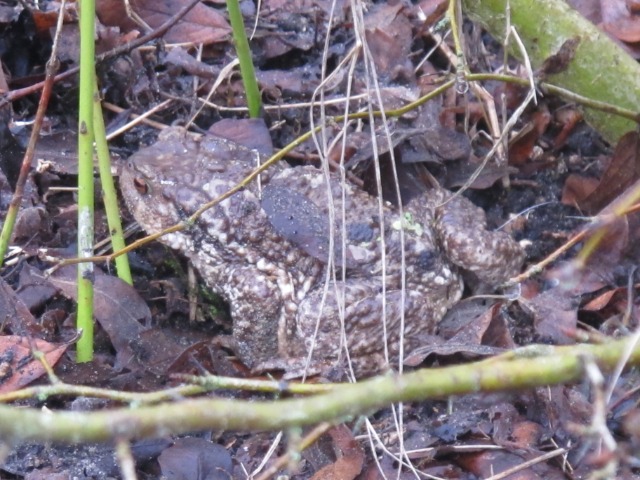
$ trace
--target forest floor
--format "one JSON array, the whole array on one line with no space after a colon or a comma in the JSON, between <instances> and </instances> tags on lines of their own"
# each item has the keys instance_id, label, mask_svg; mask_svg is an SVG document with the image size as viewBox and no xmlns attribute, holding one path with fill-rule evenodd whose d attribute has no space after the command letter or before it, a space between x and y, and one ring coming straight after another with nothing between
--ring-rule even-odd
<instances>
[{"instance_id":1,"label":"forest floor","mask_svg":"<svg viewBox=\"0 0 640 480\"><path fill-rule=\"evenodd\" d=\"M526 249L525 268L541 261L568 242L585 223L621 195L620 177L637 170L638 134L632 131L610 146L582 119L579 106L542 95L525 107L499 147L493 149L506 120L521 106L529 90L518 84L489 81L472 85L455 73L459 63L443 20L447 1L379 2L364 6L325 0L261 1L258 19L253 1L241 3L264 103L262 120L247 121L246 102L223 5L201 2L163 36L96 65L108 133L126 128L109 141L115 167L156 140L159 129L172 125L189 126L192 131L229 139L268 152L281 149L329 117L368 109L391 111L423 97L453 78L452 88L398 118L327 121L319 142L304 141L284 158L289 165L346 165L349 182L376 195L376 164L382 172L381 193L392 204L400 190L404 202L437 183L448 190L459 190L486 213L490 229L503 228ZM154 241L130 254L135 287L118 280L109 265L97 264L95 359L82 365L75 362L75 266L46 273L57 259L74 257L77 234L74 186L77 178L77 76L71 75L55 83L8 255L1 272L0 309L3 319L0 355L0 401L48 410L97 411L124 405L117 396L95 397L72 390L73 384L141 394L178 386L186 374L256 378L223 340L232 330L227 306L192 275L185 257ZM606 378L605 388L588 379L572 384L408 403L376 412L365 421L348 421L326 429L311 446L298 453L295 435L306 436L310 431L289 432L288 440L270 432L210 431L134 441L130 446L137 478L198 479L263 478L287 473L291 478L576 479L613 470L615 478L640 479L637 370ZM519 290L487 299L478 296L492 292L467 277L463 300L449 312L438 328L439 342L426 346L406 362L406 369L462 364L529 344L567 345L625 335L639 327L636 308L637 220L631 215L611 226L599 248L578 271L573 263L583 244L572 246L539 274L523 279ZM44 1L38 11L4 2L0 6L0 88L12 101L0 107L0 211L5 217L40 96L37 88L49 58L58 2ZM122 478L122 460L111 443L70 445L47 442L7 442L0 479ZM96 51L102 54L154 30L188 2L136 0L137 23L129 18L118 0L98 0ZM499 72L526 78L526 70L512 58L505 66L502 46L466 19L461 27L466 63L472 72ZM73 3L68 9L58 51L61 73L78 66L78 16ZM44 386L62 381L56 395L11 396L25 387ZM97 194L96 239L109 238L103 208ZM281 393L217 392L226 398L273 399ZM52 369L51 375L32 354L34 343ZM153 115L131 126L128 122L153 108ZM619 35L628 39L632 30L625 22ZM134 220L123 204L121 213L128 224Z\"/></svg>"}]
</instances>

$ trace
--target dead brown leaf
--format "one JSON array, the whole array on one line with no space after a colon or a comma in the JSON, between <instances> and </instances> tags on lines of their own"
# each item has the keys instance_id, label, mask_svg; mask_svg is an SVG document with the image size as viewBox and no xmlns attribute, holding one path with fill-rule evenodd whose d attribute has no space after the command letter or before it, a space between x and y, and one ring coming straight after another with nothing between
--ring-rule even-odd
<instances>
[{"instance_id":1,"label":"dead brown leaf","mask_svg":"<svg viewBox=\"0 0 640 480\"><path fill-rule=\"evenodd\" d=\"M594 213L598 212L608 205L637 180L640 178L640 137L637 132L633 131L627 133L621 138L616 147L609 164L595 190L586 197L578 202L579 207L584 211L588 213Z\"/></svg>"},{"instance_id":2,"label":"dead brown leaf","mask_svg":"<svg viewBox=\"0 0 640 480\"><path fill-rule=\"evenodd\" d=\"M551 115L546 106L542 105L531 117L529 130L526 133L518 137L518 139L509 145L509 164L516 166L522 165L526 163L532 155L533 149L539 139L545 132L551 120Z\"/></svg>"},{"instance_id":3,"label":"dead brown leaf","mask_svg":"<svg viewBox=\"0 0 640 480\"><path fill-rule=\"evenodd\" d=\"M562 125L562 129L556 136L554 140L554 150L559 150L566 142L569 135L583 118L581 111L574 107L575 108L564 108L555 112L554 116L556 121Z\"/></svg>"},{"instance_id":4,"label":"dead brown leaf","mask_svg":"<svg viewBox=\"0 0 640 480\"><path fill-rule=\"evenodd\" d=\"M503 478L511 480L561 480L566 478L560 469L551 466L545 463L539 463L527 468L518 468L525 462L543 454L541 453L533 452L520 455L506 451L487 450L480 452L460 455L456 462L478 478L487 478L509 470L514 470L513 473Z\"/></svg>"},{"instance_id":5,"label":"dead brown leaf","mask_svg":"<svg viewBox=\"0 0 640 480\"><path fill-rule=\"evenodd\" d=\"M426 16L425 25L430 26L434 24L437 20L443 16L449 3L445 0L420 0L419 7L423 14Z\"/></svg>"},{"instance_id":6,"label":"dead brown leaf","mask_svg":"<svg viewBox=\"0 0 640 480\"><path fill-rule=\"evenodd\" d=\"M564 344L573 343L573 335L570 334L575 331L577 326L577 303L571 294L562 287L548 290L538 295L525 304L534 317L535 332L541 339L549 340L554 344Z\"/></svg>"},{"instance_id":7,"label":"dead brown leaf","mask_svg":"<svg viewBox=\"0 0 640 480\"><path fill-rule=\"evenodd\" d=\"M267 59L283 56L295 49L306 51L310 50L325 34L324 28L326 24L321 19L327 15L331 8L331 2L324 0L262 0L261 19L271 27L266 32L259 32L262 54ZM336 10L335 8L333 21L339 21L342 9L339 1Z\"/></svg>"},{"instance_id":8,"label":"dead brown leaf","mask_svg":"<svg viewBox=\"0 0 640 480\"><path fill-rule=\"evenodd\" d=\"M269 98L273 103L277 103L283 99L289 96L308 98L312 96L314 91L319 84L320 70L306 64L304 67L284 69L256 70L256 75L262 91L265 98Z\"/></svg>"},{"instance_id":9,"label":"dead brown leaf","mask_svg":"<svg viewBox=\"0 0 640 480\"><path fill-rule=\"evenodd\" d=\"M431 344L419 347L410 352L403 363L408 366L416 366L423 362L429 355L434 354L442 356L461 354L466 357L488 356L502 353L507 349L515 348L515 344L504 321L499 314L500 302L488 307L480 301L465 301L458 304L450 311L440 325L440 336L432 339ZM440 340L443 336L448 339L444 342Z\"/></svg>"},{"instance_id":10,"label":"dead brown leaf","mask_svg":"<svg viewBox=\"0 0 640 480\"><path fill-rule=\"evenodd\" d=\"M626 1L622 0L607 0L601 1L602 15L602 28L612 36L624 42L633 43L640 41L640 16L634 13L632 9L629 9Z\"/></svg>"},{"instance_id":11,"label":"dead brown leaf","mask_svg":"<svg viewBox=\"0 0 640 480\"><path fill-rule=\"evenodd\" d=\"M611 301L615 294L619 291L626 291L626 289L619 288L615 289L609 290L599 295L595 298L590 301L582 307L583 310L590 311L599 311L606 307Z\"/></svg>"},{"instance_id":12,"label":"dead brown leaf","mask_svg":"<svg viewBox=\"0 0 640 480\"><path fill-rule=\"evenodd\" d=\"M232 478L232 460L228 451L222 446L200 438L188 437L175 440L174 445L164 450L158 458L163 477L167 479L196 480L220 480Z\"/></svg>"},{"instance_id":13,"label":"dead brown leaf","mask_svg":"<svg viewBox=\"0 0 640 480\"><path fill-rule=\"evenodd\" d=\"M147 323L151 320L151 313L145 303L134 288L116 277L109 276L96 269L94 284L94 315L109 337L116 352L118 368L131 365L136 356L135 346L140 340L140 336L144 328L140 321ZM67 297L76 300L77 296L77 271L74 265L57 269L48 280L55 286Z\"/></svg>"},{"instance_id":14,"label":"dead brown leaf","mask_svg":"<svg viewBox=\"0 0 640 480\"><path fill-rule=\"evenodd\" d=\"M0 276L0 311L3 315L0 319L4 328L8 328L13 333L19 335L36 335L42 331L42 327L40 326L27 307L6 282Z\"/></svg>"},{"instance_id":15,"label":"dead brown leaf","mask_svg":"<svg viewBox=\"0 0 640 480\"><path fill-rule=\"evenodd\" d=\"M640 19L637 8L633 6L637 3L630 0L568 0L568 3L590 21L597 26L632 55L637 58L640 54L638 42L640 31Z\"/></svg>"},{"instance_id":16,"label":"dead brown leaf","mask_svg":"<svg viewBox=\"0 0 640 480\"><path fill-rule=\"evenodd\" d=\"M59 10L55 9L47 11L36 9L30 10L37 31L40 36L44 36L49 35L51 29L55 27L58 20ZM78 16L77 3L75 2L65 3L65 9L63 13L64 17L63 21L66 23L77 22Z\"/></svg>"},{"instance_id":17,"label":"dead brown leaf","mask_svg":"<svg viewBox=\"0 0 640 480\"><path fill-rule=\"evenodd\" d=\"M542 426L537 423L525 420L521 420L513 425L510 435L512 443L518 448L525 449L534 449L539 446L541 437L544 432Z\"/></svg>"},{"instance_id":18,"label":"dead brown leaf","mask_svg":"<svg viewBox=\"0 0 640 480\"><path fill-rule=\"evenodd\" d=\"M630 325L637 325L637 320L638 316L637 309L632 309L631 315L633 319L626 319L625 315L628 310L630 300L629 295L629 291L627 287L620 287L608 290L595 297L581 308L582 311L595 312L599 312L600 316L608 320L613 320L622 322L625 318L627 329ZM637 292L640 287L640 285L635 284L633 292Z\"/></svg>"},{"instance_id":19,"label":"dead brown leaf","mask_svg":"<svg viewBox=\"0 0 640 480\"><path fill-rule=\"evenodd\" d=\"M586 18L594 24L597 25L602 21L602 13L600 4L601 0L569 0L566 2L579 12Z\"/></svg>"},{"instance_id":20,"label":"dead brown leaf","mask_svg":"<svg viewBox=\"0 0 640 480\"><path fill-rule=\"evenodd\" d=\"M199 3L187 13L184 18L171 28L164 37L165 41L171 43L201 43L205 45L228 40L231 30L230 26L223 15L217 10L202 3ZM186 4L185 0L130 0L131 8L152 28L157 28L178 12ZM102 23L108 26L119 26L124 32L141 27L128 17L122 0L99 0L96 5L96 9L98 17Z\"/></svg>"},{"instance_id":21,"label":"dead brown leaf","mask_svg":"<svg viewBox=\"0 0 640 480\"><path fill-rule=\"evenodd\" d=\"M0 336L0 389L0 393L7 393L22 388L46 373L44 366L41 362L33 357L32 352L36 350L42 352L44 359L50 367L54 366L66 350L68 345L53 344L40 339L12 335L10 336Z\"/></svg>"},{"instance_id":22,"label":"dead brown leaf","mask_svg":"<svg viewBox=\"0 0 640 480\"><path fill-rule=\"evenodd\" d=\"M403 4L380 3L371 8L365 18L365 30L367 42L379 74L393 78L400 74L414 78L410 62L410 52L412 29Z\"/></svg>"},{"instance_id":23,"label":"dead brown leaf","mask_svg":"<svg viewBox=\"0 0 640 480\"><path fill-rule=\"evenodd\" d=\"M78 157L76 152L77 148L77 135L73 132L69 130L61 130L50 135L46 135L39 139L35 149L34 156L40 170L45 169L49 172L65 174L77 174Z\"/></svg>"},{"instance_id":24,"label":"dead brown leaf","mask_svg":"<svg viewBox=\"0 0 640 480\"><path fill-rule=\"evenodd\" d=\"M131 370L143 369L164 376L168 367L180 354L184 348L158 328L148 328L151 318L151 313L147 305L134 288L116 277L108 275L96 268L94 283L94 314L96 319L107 334L116 352L116 363L114 367L117 371L125 367ZM76 269L71 265L57 270L50 278L51 283L57 287L68 298L76 299Z\"/></svg>"},{"instance_id":25,"label":"dead brown leaf","mask_svg":"<svg viewBox=\"0 0 640 480\"><path fill-rule=\"evenodd\" d=\"M598 186L599 182L596 178L583 176L576 174L570 174L565 181L563 188L561 202L566 205L576 206L593 192Z\"/></svg>"},{"instance_id":26,"label":"dead brown leaf","mask_svg":"<svg viewBox=\"0 0 640 480\"><path fill-rule=\"evenodd\" d=\"M273 147L270 133L263 119L224 119L215 123L209 127L208 133L214 136L237 143L251 149L256 150L269 157L273 152Z\"/></svg>"},{"instance_id":27,"label":"dead brown leaf","mask_svg":"<svg viewBox=\"0 0 640 480\"><path fill-rule=\"evenodd\" d=\"M16 294L27 307L31 311L44 307L46 303L57 293L57 289L50 284L43 276L42 272L29 264L25 264L21 270L19 276L19 283L16 289Z\"/></svg>"},{"instance_id":28,"label":"dead brown leaf","mask_svg":"<svg viewBox=\"0 0 640 480\"><path fill-rule=\"evenodd\" d=\"M359 443L356 441L351 432L345 425L340 425L330 429L328 433L331 437L338 457L333 464L327 465L315 473L311 480L353 480L362 470L364 459L364 453Z\"/></svg>"}]
</instances>

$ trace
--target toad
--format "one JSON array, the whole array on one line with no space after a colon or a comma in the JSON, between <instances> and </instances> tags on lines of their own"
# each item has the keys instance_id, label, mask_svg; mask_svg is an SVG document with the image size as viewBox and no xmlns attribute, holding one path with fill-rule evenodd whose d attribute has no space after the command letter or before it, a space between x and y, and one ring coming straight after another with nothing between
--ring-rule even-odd
<instances>
[{"instance_id":1,"label":"toad","mask_svg":"<svg viewBox=\"0 0 640 480\"><path fill-rule=\"evenodd\" d=\"M461 269L473 272L480 280L495 285L517 273L524 259L521 247L504 232L486 230L485 213L468 200L439 189L430 190L399 209L372 196L347 181L310 166L291 167L279 164L261 174L260 179L207 211L186 229L160 237L160 241L186 255L210 288L228 302L233 323L232 334L237 356L254 371L275 367L292 372L304 365L317 372L333 366L351 366L359 378L382 370L398 361L399 356L417 346L421 335L433 333L446 312L462 295ZM230 190L264 160L257 152L228 141L213 137L195 138L178 129L167 129L155 144L132 155L120 178L121 191L132 214L146 231L154 234L184 220L204 204Z\"/></svg>"}]
</instances>

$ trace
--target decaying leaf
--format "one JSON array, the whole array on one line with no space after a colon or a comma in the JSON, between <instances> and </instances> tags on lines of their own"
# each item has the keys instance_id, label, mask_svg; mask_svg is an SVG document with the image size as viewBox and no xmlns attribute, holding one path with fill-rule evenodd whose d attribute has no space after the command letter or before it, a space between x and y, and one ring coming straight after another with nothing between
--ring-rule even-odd
<instances>
[{"instance_id":1,"label":"decaying leaf","mask_svg":"<svg viewBox=\"0 0 640 480\"><path fill-rule=\"evenodd\" d=\"M40 339L11 335L9 336L0 336L0 393L7 393L23 387L45 374L46 370L42 362L33 356L33 350L40 351L44 356L44 360L51 368L55 365L67 348L68 344L54 344Z\"/></svg>"},{"instance_id":2,"label":"decaying leaf","mask_svg":"<svg viewBox=\"0 0 640 480\"><path fill-rule=\"evenodd\" d=\"M601 210L610 203L636 181L640 178L640 137L637 132L633 131L624 135L620 140L613 154L608 167L605 171L597 187L585 198L578 201L580 208L587 213L595 213Z\"/></svg>"},{"instance_id":3,"label":"decaying leaf","mask_svg":"<svg viewBox=\"0 0 640 480\"><path fill-rule=\"evenodd\" d=\"M333 441L335 450L337 451L337 458L335 462L318 470L312 478L312 480L352 480L361 472L364 460L364 453L359 443L356 441L351 432L344 424L331 428L328 433L331 437Z\"/></svg>"},{"instance_id":4,"label":"decaying leaf","mask_svg":"<svg viewBox=\"0 0 640 480\"><path fill-rule=\"evenodd\" d=\"M165 36L164 40L171 43L181 43L208 44L227 40L230 34L231 28L222 14L217 10L199 2L195 7L188 12L185 17L170 29ZM187 3L183 0L130 0L131 7L150 28L157 28L178 12ZM119 26L124 31L141 27L128 17L122 0L102 0L96 3L97 15L102 23L109 26Z\"/></svg>"}]
</instances>

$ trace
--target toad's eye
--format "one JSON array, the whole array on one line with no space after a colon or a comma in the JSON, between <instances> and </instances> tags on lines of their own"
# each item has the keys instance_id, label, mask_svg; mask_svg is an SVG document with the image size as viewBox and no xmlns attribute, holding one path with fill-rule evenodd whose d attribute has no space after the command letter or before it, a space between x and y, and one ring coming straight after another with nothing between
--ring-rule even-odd
<instances>
[{"instance_id":1,"label":"toad's eye","mask_svg":"<svg viewBox=\"0 0 640 480\"><path fill-rule=\"evenodd\" d=\"M133 180L134 186L137 191L142 195L146 195L149 191L149 186L147 182L144 178L140 177L135 177Z\"/></svg>"}]
</instances>

